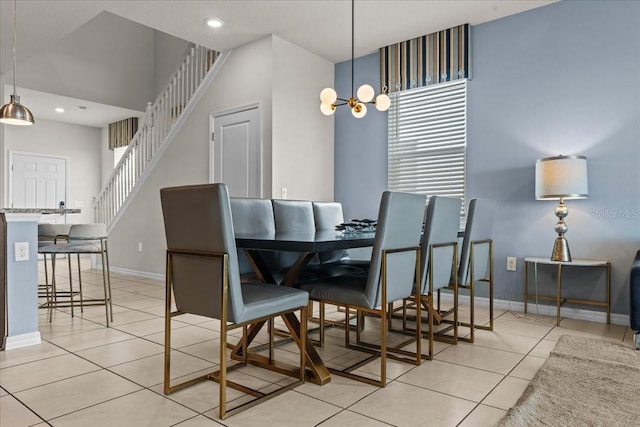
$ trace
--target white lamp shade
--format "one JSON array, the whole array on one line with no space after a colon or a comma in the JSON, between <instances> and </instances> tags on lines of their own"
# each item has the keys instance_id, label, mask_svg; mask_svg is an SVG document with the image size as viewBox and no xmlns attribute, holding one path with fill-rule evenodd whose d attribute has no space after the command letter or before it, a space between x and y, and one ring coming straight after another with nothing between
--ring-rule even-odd
<instances>
[{"instance_id":1,"label":"white lamp shade","mask_svg":"<svg viewBox=\"0 0 640 427\"><path fill-rule=\"evenodd\" d=\"M357 91L357 97L361 102L366 103L371 101L374 97L375 93L373 87L367 84L360 86L358 90Z\"/></svg>"},{"instance_id":2,"label":"white lamp shade","mask_svg":"<svg viewBox=\"0 0 640 427\"><path fill-rule=\"evenodd\" d=\"M354 107L352 109L352 113L354 117L358 118L362 118L366 115L367 111L367 108L365 104L359 103ZM360 107L358 112L357 110L356 112L358 106Z\"/></svg>"},{"instance_id":3,"label":"white lamp shade","mask_svg":"<svg viewBox=\"0 0 640 427\"><path fill-rule=\"evenodd\" d=\"M381 94L376 97L375 106L379 111L386 111L390 108L391 101L388 95L384 94Z\"/></svg>"},{"instance_id":4,"label":"white lamp shade","mask_svg":"<svg viewBox=\"0 0 640 427\"><path fill-rule=\"evenodd\" d=\"M536 199L540 200L547 199L573 199L586 198L588 194L587 159L583 156L556 156L537 160L535 171L535 189Z\"/></svg>"},{"instance_id":5,"label":"white lamp shade","mask_svg":"<svg viewBox=\"0 0 640 427\"><path fill-rule=\"evenodd\" d=\"M335 106L332 104L328 104L323 102L320 106L320 109L323 114L329 116L334 114L335 110Z\"/></svg>"},{"instance_id":6,"label":"white lamp shade","mask_svg":"<svg viewBox=\"0 0 640 427\"><path fill-rule=\"evenodd\" d=\"M337 94L335 90L331 88L326 88L322 90L320 94L320 98L323 103L329 104L333 104L336 102L337 98Z\"/></svg>"}]
</instances>

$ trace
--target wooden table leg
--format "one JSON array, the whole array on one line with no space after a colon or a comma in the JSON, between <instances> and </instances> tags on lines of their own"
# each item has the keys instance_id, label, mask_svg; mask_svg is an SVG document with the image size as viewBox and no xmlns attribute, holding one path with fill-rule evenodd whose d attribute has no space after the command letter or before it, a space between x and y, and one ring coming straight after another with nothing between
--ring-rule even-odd
<instances>
[{"instance_id":1,"label":"wooden table leg","mask_svg":"<svg viewBox=\"0 0 640 427\"><path fill-rule=\"evenodd\" d=\"M307 366L311 372L307 371L307 376L306 380L319 385L323 385L329 383L331 379L328 370L321 359L314 346L309 340L306 341L306 348ZM289 313L282 316L283 320L289 324L291 330L296 332L299 335L293 337L298 343L300 328L300 322L294 313Z\"/></svg>"}]
</instances>

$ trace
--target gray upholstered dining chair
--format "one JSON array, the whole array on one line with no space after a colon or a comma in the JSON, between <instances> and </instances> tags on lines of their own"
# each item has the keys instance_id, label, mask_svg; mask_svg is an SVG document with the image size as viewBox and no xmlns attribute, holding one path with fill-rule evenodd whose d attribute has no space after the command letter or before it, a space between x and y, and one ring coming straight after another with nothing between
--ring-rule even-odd
<instances>
[{"instance_id":1,"label":"gray upholstered dining chair","mask_svg":"<svg viewBox=\"0 0 640 427\"><path fill-rule=\"evenodd\" d=\"M494 315L493 310L493 242L492 238L493 224L496 207L496 201L488 199L472 199L469 204L457 276L457 284L458 292L455 300L459 298L460 290L468 290L470 307L469 322L458 321L457 325L469 327L470 333L468 337L462 337L458 333L458 339L469 342L474 342L474 329L480 329L493 330ZM489 326L475 324L475 287L479 282L488 284L489 304Z\"/></svg>"},{"instance_id":2,"label":"gray upholstered dining chair","mask_svg":"<svg viewBox=\"0 0 640 427\"><path fill-rule=\"evenodd\" d=\"M432 360L433 354L434 326L434 317L440 322L443 314L435 310L434 299L434 291L451 285L454 295L454 306L451 313L453 317L451 343L457 343L457 324L458 320L457 303L457 287L456 272L458 255L457 250L457 236L460 224L461 199L436 196L431 196L426 211L425 223L421 243L421 277L420 282L421 286L420 297L424 307L428 310L428 354L427 358ZM444 330L438 333L442 337Z\"/></svg>"},{"instance_id":3,"label":"gray upholstered dining chair","mask_svg":"<svg viewBox=\"0 0 640 427\"><path fill-rule=\"evenodd\" d=\"M345 346L372 354L369 358L341 370L329 368L330 372L382 387L386 386L386 356L397 358L417 365L421 364L420 313L420 305L417 306L417 316L415 341L418 350L414 353L387 346L387 330L389 303L407 298L418 288L416 281L420 276L420 234L424 215L425 197L419 195L385 191L382 196L379 212L377 229L372 252L371 266L367 276L341 276L302 284L300 288L308 291L312 300L346 307L345 318L348 317L350 308L380 316L380 346L368 345L360 340L360 327L356 328L357 345L351 345L349 340L350 328L345 328ZM380 357L380 381L355 374L353 370L376 358ZM321 321L320 326L322 335L324 326Z\"/></svg>"},{"instance_id":4,"label":"gray upholstered dining chair","mask_svg":"<svg viewBox=\"0 0 640 427\"><path fill-rule=\"evenodd\" d=\"M276 230L279 232L294 232L315 233L315 224L312 201L282 200L274 199L272 201ZM295 252L280 251L279 254L281 268L287 268L293 266L298 259L299 254ZM317 260L312 260L311 263L317 263Z\"/></svg>"},{"instance_id":5,"label":"gray upholstered dining chair","mask_svg":"<svg viewBox=\"0 0 640 427\"><path fill-rule=\"evenodd\" d=\"M85 305L105 305L106 327L113 321L113 315L110 280L107 241L107 232L105 224L73 224L69 229L67 242L38 247L38 252L44 255L50 254L52 261L52 287L55 297L56 287L55 280L56 255L64 254L68 256L70 295L68 302L71 308L71 314L73 317L74 307L74 294L72 280L71 256L76 254L78 267L79 299L81 311ZM82 284L82 276L80 258L84 254L100 254L103 280L103 298L95 298L87 299L83 297ZM47 302L51 306L59 304L54 300Z\"/></svg>"},{"instance_id":6,"label":"gray upholstered dining chair","mask_svg":"<svg viewBox=\"0 0 640 427\"><path fill-rule=\"evenodd\" d=\"M304 382L306 358L306 326L308 293L299 289L263 283L241 283L240 278L230 204L227 187L223 184L208 184L166 188L160 189L167 245L166 268L166 284L164 370L164 393L168 394L207 379L219 381L219 417L225 418L294 387ZM251 389L228 379L227 371L252 362L282 373L286 368L276 367L270 353L269 358L252 353L248 347L247 337L259 331L267 320L280 315L286 316L285 323L299 348L300 362L298 368L286 370L288 374L297 377L297 381L270 392ZM171 332L171 318L188 313L220 320L219 347L219 370L176 385L171 385L170 378ZM227 367L227 332L242 327L242 338L236 349L240 353L234 353L240 363ZM227 385L247 393L256 398L227 411L226 393ZM293 325L299 323L294 313L300 309L299 330ZM174 299L176 310L171 310Z\"/></svg>"},{"instance_id":7,"label":"gray upholstered dining chair","mask_svg":"<svg viewBox=\"0 0 640 427\"><path fill-rule=\"evenodd\" d=\"M272 203L270 199L245 198L239 198L231 197L230 202L234 232L237 233L275 234L275 224ZM255 271L259 270L251 265L252 261L245 254L242 250L237 250L238 255L239 269L242 278L251 281L255 281ZM279 268L278 253L271 251L260 251L260 257L268 266L270 270L276 272ZM265 281L265 278L258 277L259 280Z\"/></svg>"}]
</instances>

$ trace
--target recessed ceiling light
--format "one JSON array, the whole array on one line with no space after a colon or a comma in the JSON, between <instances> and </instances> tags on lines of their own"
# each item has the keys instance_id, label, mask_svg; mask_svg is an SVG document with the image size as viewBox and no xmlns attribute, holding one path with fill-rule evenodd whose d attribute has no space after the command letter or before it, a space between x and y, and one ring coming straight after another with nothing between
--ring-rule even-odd
<instances>
[{"instance_id":1,"label":"recessed ceiling light","mask_svg":"<svg viewBox=\"0 0 640 427\"><path fill-rule=\"evenodd\" d=\"M78 105L78 108L81 110L87 110L87 107L83 105Z\"/></svg>"},{"instance_id":2,"label":"recessed ceiling light","mask_svg":"<svg viewBox=\"0 0 640 427\"><path fill-rule=\"evenodd\" d=\"M54 110L57 113L64 113L64 108L60 107L55 107Z\"/></svg>"},{"instance_id":3,"label":"recessed ceiling light","mask_svg":"<svg viewBox=\"0 0 640 427\"><path fill-rule=\"evenodd\" d=\"M217 18L206 18L205 21L206 25L212 28L219 28L223 25L223 21L221 19Z\"/></svg>"}]
</instances>

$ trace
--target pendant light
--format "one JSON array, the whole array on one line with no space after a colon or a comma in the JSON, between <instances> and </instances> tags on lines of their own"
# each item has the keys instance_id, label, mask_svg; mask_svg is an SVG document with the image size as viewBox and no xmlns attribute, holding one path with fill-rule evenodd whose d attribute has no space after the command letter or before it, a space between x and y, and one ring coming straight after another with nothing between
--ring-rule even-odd
<instances>
[{"instance_id":1,"label":"pendant light","mask_svg":"<svg viewBox=\"0 0 640 427\"><path fill-rule=\"evenodd\" d=\"M320 96L321 102L320 109L323 114L328 115L334 114L336 107L343 105L348 105L351 109L353 115L357 118L365 117L367 110L366 104L374 104L379 111L387 111L390 106L390 98L384 93L379 94L374 101L375 92L372 86L366 84L361 86L354 96L354 0L352 0L352 8L351 13L352 21L351 44L351 96L347 99L339 98L336 91L332 88L326 88L321 91Z\"/></svg>"},{"instance_id":2,"label":"pendant light","mask_svg":"<svg viewBox=\"0 0 640 427\"><path fill-rule=\"evenodd\" d=\"M17 0L14 0L14 32L13 55L13 63L14 67L13 72L13 93L10 97L10 103L3 105L0 109L0 123L12 125L32 125L35 121L31 111L25 106L21 105L19 96L16 93L16 52L17 30L17 22L16 18L17 14Z\"/></svg>"}]
</instances>

